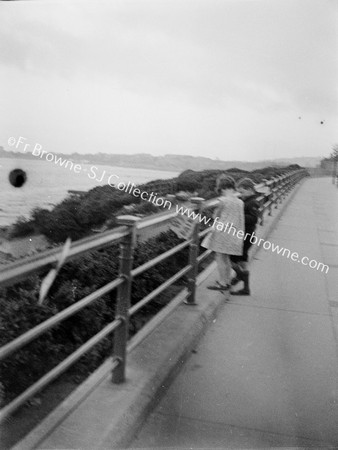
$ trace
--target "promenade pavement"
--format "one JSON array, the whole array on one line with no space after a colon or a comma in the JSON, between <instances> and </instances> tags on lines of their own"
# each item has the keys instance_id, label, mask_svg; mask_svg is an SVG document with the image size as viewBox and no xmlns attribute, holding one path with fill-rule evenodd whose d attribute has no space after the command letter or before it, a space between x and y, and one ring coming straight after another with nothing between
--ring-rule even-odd
<instances>
[{"instance_id":1,"label":"promenade pavement","mask_svg":"<svg viewBox=\"0 0 338 450\"><path fill-rule=\"evenodd\" d=\"M329 273L322 272L262 248L250 264L252 296L248 297L231 297L209 328L189 359L148 418L130 448L224 448L338 448L338 195L338 191L329 178L311 178L304 182L284 213L268 240L299 254L329 265ZM218 275L214 274L208 281L212 282Z\"/></svg>"}]
</instances>

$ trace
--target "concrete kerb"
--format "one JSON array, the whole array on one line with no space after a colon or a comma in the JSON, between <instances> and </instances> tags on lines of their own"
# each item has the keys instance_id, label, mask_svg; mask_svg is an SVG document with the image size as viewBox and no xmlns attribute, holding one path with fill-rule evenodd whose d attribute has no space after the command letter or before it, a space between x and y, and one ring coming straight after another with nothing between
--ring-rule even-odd
<instances>
[{"instance_id":1,"label":"concrete kerb","mask_svg":"<svg viewBox=\"0 0 338 450\"><path fill-rule=\"evenodd\" d=\"M206 290L206 278L215 273L216 265L213 261L199 276L200 287L197 291L197 306L183 305L178 299L181 293L175 298L178 305L162 323L136 348L128 355L127 382L118 386L111 383L111 362L107 361L99 368L45 419L12 449L15 450L26 450L36 448L97 448L123 448L131 442L146 418L182 366L193 348L206 330L208 325L225 303L223 295ZM264 227L259 235L265 239L276 226L282 214L297 192L302 182L300 182L280 206L278 211ZM253 245L250 256L251 260L260 247Z\"/></svg>"},{"instance_id":2,"label":"concrete kerb","mask_svg":"<svg viewBox=\"0 0 338 450\"><path fill-rule=\"evenodd\" d=\"M150 363L155 361L154 370L151 375L147 377L145 385L140 389L136 401L131 403L128 411L103 440L100 449L113 448L125 448L131 443L136 433L142 426L146 418L160 400L175 377L204 333L209 323L216 317L219 310L224 304L224 299L215 293L206 302L205 293L198 295L199 305L189 310L189 306L181 304L162 326L155 330L151 341L146 342L141 351L136 352L129 367L130 374L134 369L133 365L136 361L136 371L149 361L147 357L145 362L144 353L151 354ZM155 350L156 342L161 344ZM158 353L164 352L161 358Z\"/></svg>"},{"instance_id":3,"label":"concrete kerb","mask_svg":"<svg viewBox=\"0 0 338 450\"><path fill-rule=\"evenodd\" d=\"M159 327L128 355L127 381L120 385L112 385L110 371L111 363L106 363L102 366L82 385L34 430L13 449L25 450L36 448L75 448L88 449L123 448L130 442L149 413L188 356L192 348L202 335L207 325L216 315L223 302L223 298L214 293L206 299L205 289L201 289L197 295L198 304L193 307L181 303Z\"/></svg>"}]
</instances>

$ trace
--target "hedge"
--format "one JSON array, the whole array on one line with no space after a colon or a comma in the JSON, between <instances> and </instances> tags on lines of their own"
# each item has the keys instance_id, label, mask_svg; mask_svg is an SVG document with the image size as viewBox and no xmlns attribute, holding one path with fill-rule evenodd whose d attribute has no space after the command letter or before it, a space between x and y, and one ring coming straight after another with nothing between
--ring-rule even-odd
<instances>
[{"instance_id":1,"label":"hedge","mask_svg":"<svg viewBox=\"0 0 338 450\"><path fill-rule=\"evenodd\" d=\"M93 252L66 264L59 274L49 293L48 297L40 307L37 302L39 290L44 273L33 276L21 283L0 290L1 328L0 345L3 345L99 288L112 281L118 274L118 261L119 249L116 243L107 248ZM113 291L79 312L3 361L1 365L1 378L5 393L6 402L21 392L114 319L116 292ZM132 287L132 304L136 303L188 263L188 248L177 254L137 277ZM171 230L135 247L134 267L138 266L182 242ZM108 337L80 360L73 370L73 374L86 374L94 369L111 353L112 339ZM144 322L144 317L155 314L168 300L168 296L161 295L131 319L130 330L134 334ZM184 278L176 285L181 287L186 284Z\"/></svg>"},{"instance_id":2,"label":"hedge","mask_svg":"<svg viewBox=\"0 0 338 450\"><path fill-rule=\"evenodd\" d=\"M154 205L148 202L143 202L140 198L118 190L108 185L95 187L80 197L71 196L61 202L51 211L41 208L36 209L32 212L30 221L20 218L12 228L12 237L25 236L33 231L44 235L53 243L62 243L69 237L76 240L92 233L92 229L103 225L114 226L116 217L125 206L134 204L134 212L141 214L159 211ZM195 192L200 196L209 199L215 196L214 188L217 176L222 173L229 173L236 180L243 177L249 177L258 184L262 179L279 175L288 170L299 168L298 164L283 168L269 167L248 172L237 168L232 168L226 171L222 170L208 170L200 171L186 170L177 177L170 180L157 180L142 184L140 187L143 191L156 192L161 195L180 191Z\"/></svg>"}]
</instances>

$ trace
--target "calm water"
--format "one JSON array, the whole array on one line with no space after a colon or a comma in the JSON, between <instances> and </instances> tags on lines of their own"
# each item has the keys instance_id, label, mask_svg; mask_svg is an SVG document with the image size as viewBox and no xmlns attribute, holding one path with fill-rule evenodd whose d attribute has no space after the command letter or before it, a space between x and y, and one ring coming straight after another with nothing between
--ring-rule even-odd
<instances>
[{"instance_id":1,"label":"calm water","mask_svg":"<svg viewBox=\"0 0 338 450\"><path fill-rule=\"evenodd\" d=\"M108 184L108 176L117 175L110 180L112 184L122 181L138 184L157 179L166 179L178 176L177 172L169 172L153 170L107 166L95 164L96 169L92 170L93 164L81 164L81 170L77 169L79 173L64 167L59 167L52 162L28 160L19 160L0 158L0 226L9 225L14 222L20 216L29 217L31 210L36 207L42 207L50 209L66 197L68 190L88 190L100 185ZM15 188L8 182L8 174L13 169L23 169L27 175L27 182L20 188ZM91 179L94 175L95 170L96 179Z\"/></svg>"}]
</instances>

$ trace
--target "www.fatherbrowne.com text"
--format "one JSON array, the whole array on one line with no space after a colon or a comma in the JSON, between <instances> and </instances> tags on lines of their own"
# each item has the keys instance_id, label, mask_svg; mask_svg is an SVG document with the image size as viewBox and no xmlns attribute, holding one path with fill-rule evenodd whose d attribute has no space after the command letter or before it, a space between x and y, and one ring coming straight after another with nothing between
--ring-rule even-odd
<instances>
[{"instance_id":1,"label":"www.fatherbrowne.com text","mask_svg":"<svg viewBox=\"0 0 338 450\"><path fill-rule=\"evenodd\" d=\"M258 246L262 246L265 250L269 250L279 255L286 256L293 261L323 272L328 273L330 267L315 260L311 260L306 256L301 257L297 252L291 252L289 249L282 247L262 238L258 238L254 233L250 234L235 228L232 223L223 223L219 221L219 217L213 218L204 216L187 207L176 205L176 212L181 215L205 225L217 230L217 231L231 233L238 238L244 240L249 239L251 243ZM92 165L86 175L91 179L99 183L104 181L112 187L141 199L152 203L157 206L169 209L173 206L170 200L164 198L153 192L149 193L140 189L133 183L129 181L126 183L122 181L118 182L120 178L117 174L110 174L105 170L100 173L99 168ZM43 159L54 164L65 168L78 174L88 169L82 168L81 164L74 164L74 162L61 157L42 149L42 145L37 143L33 146L25 141L28 139L21 136L17 139L11 136L8 140L8 144L13 147L22 149L24 153L28 152L39 159Z\"/></svg>"},{"instance_id":2,"label":"www.fatherbrowne.com text","mask_svg":"<svg viewBox=\"0 0 338 450\"><path fill-rule=\"evenodd\" d=\"M220 232L226 232L240 239L246 240L247 238L253 245L261 246L266 250L270 250L274 253L290 258L293 262L297 262L309 267L312 269L320 270L322 272L328 273L329 269L329 266L317 261L313 259L311 260L306 256L301 257L298 252L292 252L288 249L275 244L270 241L263 238L259 238L254 232L252 234L246 233L243 230L235 228L232 223L228 223L224 224L223 222L219 221L219 217L211 218L196 212L192 209L177 205L176 210L179 214L184 215L193 220L215 229Z\"/></svg>"}]
</instances>

